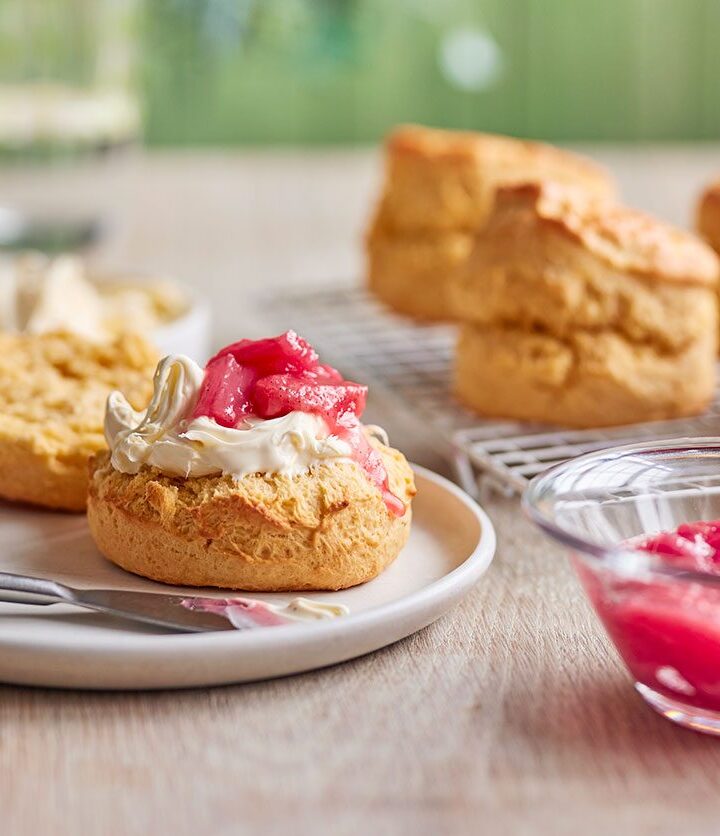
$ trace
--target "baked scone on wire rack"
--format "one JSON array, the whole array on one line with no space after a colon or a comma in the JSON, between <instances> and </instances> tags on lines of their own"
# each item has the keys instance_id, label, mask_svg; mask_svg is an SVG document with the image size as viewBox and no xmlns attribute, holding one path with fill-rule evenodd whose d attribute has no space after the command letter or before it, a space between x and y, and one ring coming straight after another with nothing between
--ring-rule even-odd
<instances>
[{"instance_id":1,"label":"baked scone on wire rack","mask_svg":"<svg viewBox=\"0 0 720 836\"><path fill-rule=\"evenodd\" d=\"M706 186L699 199L696 212L696 226L699 233L713 248L716 252L720 252L720 179L717 179Z\"/></svg>"},{"instance_id":2,"label":"baked scone on wire rack","mask_svg":"<svg viewBox=\"0 0 720 836\"><path fill-rule=\"evenodd\" d=\"M100 552L126 570L169 584L218 587L257 591L334 590L356 585L375 577L395 559L408 538L415 489L412 471L401 453L388 446L381 430L360 424L367 393L366 387L346 380L332 367L322 364L312 347L293 332L260 341L242 340L223 349L202 369L186 356L168 356L159 363L155 376L153 397L147 409L137 412L119 392L108 399L105 430L110 451L93 459L88 508L89 525Z\"/></svg>"},{"instance_id":3,"label":"baked scone on wire rack","mask_svg":"<svg viewBox=\"0 0 720 836\"><path fill-rule=\"evenodd\" d=\"M699 233L716 252L720 255L720 178L708 185L701 194L697 207L696 216L696 227ZM720 284L718 290L720 294Z\"/></svg>"},{"instance_id":4,"label":"baked scone on wire rack","mask_svg":"<svg viewBox=\"0 0 720 836\"><path fill-rule=\"evenodd\" d=\"M372 292L393 310L423 320L453 319L446 292L448 278L470 253L474 233L483 226L490 214L496 189L502 184L547 179L573 184L598 198L612 199L616 192L615 183L607 172L589 159L549 145L498 135L440 130L416 126L400 126L388 136L385 147L386 163L382 192L367 233L368 285Z\"/></svg>"},{"instance_id":5,"label":"baked scone on wire rack","mask_svg":"<svg viewBox=\"0 0 720 836\"><path fill-rule=\"evenodd\" d=\"M152 389L152 375L157 359L157 351L138 335L126 334L104 342L91 341L71 333L60 332L39 335L0 333L0 498L59 510L82 511L86 508L89 457L105 448L103 425L106 398L111 390L121 389L131 404L138 407L146 403Z\"/></svg>"},{"instance_id":6,"label":"baked scone on wire rack","mask_svg":"<svg viewBox=\"0 0 720 836\"><path fill-rule=\"evenodd\" d=\"M455 316L462 321L455 362L455 390L459 399L480 414L578 427L608 426L687 416L702 412L712 399L715 386L718 321L716 298L718 259L711 249L692 235L626 207L589 198L586 193L554 182L504 186L498 193L494 210L465 265L453 278L451 294Z\"/></svg>"}]
</instances>

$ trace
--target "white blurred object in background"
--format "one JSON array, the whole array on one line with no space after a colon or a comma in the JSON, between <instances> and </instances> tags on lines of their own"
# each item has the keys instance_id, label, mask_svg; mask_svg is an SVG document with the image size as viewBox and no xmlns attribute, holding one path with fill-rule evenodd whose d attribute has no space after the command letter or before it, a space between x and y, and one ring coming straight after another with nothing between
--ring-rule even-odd
<instances>
[{"instance_id":1,"label":"white blurred object in background","mask_svg":"<svg viewBox=\"0 0 720 836\"><path fill-rule=\"evenodd\" d=\"M58 331L67 331L95 341L107 340L122 332L130 331L142 334L155 343L163 354L184 353L203 363L209 352L209 307L194 299L190 291L167 279L154 280L126 277L121 278L92 276L83 260L75 256L65 255L52 259L37 253L0 257L0 329L37 334Z\"/></svg>"}]
</instances>

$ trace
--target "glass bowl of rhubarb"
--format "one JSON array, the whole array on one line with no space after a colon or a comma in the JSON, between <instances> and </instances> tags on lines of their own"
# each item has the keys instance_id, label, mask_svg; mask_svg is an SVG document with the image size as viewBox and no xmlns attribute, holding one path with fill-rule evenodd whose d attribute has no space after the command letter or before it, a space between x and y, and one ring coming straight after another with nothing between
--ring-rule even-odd
<instances>
[{"instance_id":1,"label":"glass bowl of rhubarb","mask_svg":"<svg viewBox=\"0 0 720 836\"><path fill-rule=\"evenodd\" d=\"M571 562L597 615L633 677L637 691L651 707L673 722L710 734L720 735L720 438L676 439L600 450L559 464L533 479L522 498L525 511L544 532L569 550Z\"/></svg>"}]
</instances>

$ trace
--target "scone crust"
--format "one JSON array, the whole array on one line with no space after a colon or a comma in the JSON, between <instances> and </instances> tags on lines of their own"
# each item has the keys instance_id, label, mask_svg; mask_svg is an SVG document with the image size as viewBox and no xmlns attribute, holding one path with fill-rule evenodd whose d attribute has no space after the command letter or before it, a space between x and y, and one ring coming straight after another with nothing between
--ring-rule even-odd
<instances>
[{"instance_id":1,"label":"scone crust","mask_svg":"<svg viewBox=\"0 0 720 836\"><path fill-rule=\"evenodd\" d=\"M88 450L86 455L80 450L69 450L62 455L48 454L24 434L0 438L0 497L5 500L33 505L59 511L82 512L86 509L88 480L87 475L88 459L96 450Z\"/></svg>"},{"instance_id":2,"label":"scone crust","mask_svg":"<svg viewBox=\"0 0 720 836\"><path fill-rule=\"evenodd\" d=\"M472 247L472 236L468 233L445 232L414 235L410 234L388 235L380 230L369 236L367 244L368 264L367 272L369 288L380 301L397 312L416 319L426 321L441 321L452 319L452 310L448 293L449 278L459 266L463 264Z\"/></svg>"},{"instance_id":3,"label":"scone crust","mask_svg":"<svg viewBox=\"0 0 720 836\"><path fill-rule=\"evenodd\" d=\"M496 188L502 184L548 179L575 184L598 197L609 198L615 196L615 183L607 172L589 159L546 144L491 134L449 131L410 125L397 128L386 139L386 171L384 191L376 214L375 225L394 231L445 230L473 232L482 225L490 211Z\"/></svg>"},{"instance_id":4,"label":"scone crust","mask_svg":"<svg viewBox=\"0 0 720 836\"><path fill-rule=\"evenodd\" d=\"M494 213L499 217L514 210L516 223L525 214L533 221L570 238L579 246L613 268L659 281L700 284L715 286L718 280L719 264L715 253L694 235L664 223L639 211L621 205L593 199L587 192L570 185L550 180L502 186L497 193Z\"/></svg>"},{"instance_id":5,"label":"scone crust","mask_svg":"<svg viewBox=\"0 0 720 836\"><path fill-rule=\"evenodd\" d=\"M455 319L541 331L562 339L579 330L614 332L634 343L651 342L664 351L682 351L690 341L716 327L717 317L713 300L720 266L714 253L695 237L625 207L594 203L568 187L530 184L500 191L494 213L464 263L452 276L447 296Z\"/></svg>"},{"instance_id":6,"label":"scone crust","mask_svg":"<svg viewBox=\"0 0 720 836\"><path fill-rule=\"evenodd\" d=\"M147 402L152 390L152 377L157 358L156 350L137 335L124 335L109 343L97 344L69 334L24 335L0 333L0 497L59 510L81 511L85 509L88 483L87 462L92 455L105 447L103 422L106 397L112 389L122 389L137 409Z\"/></svg>"},{"instance_id":7,"label":"scone crust","mask_svg":"<svg viewBox=\"0 0 720 836\"><path fill-rule=\"evenodd\" d=\"M571 188L544 182L500 189L492 216L477 238L467 262L454 274L449 294L456 318L464 321L457 352L455 387L459 398L481 414L575 426L599 426L662 419L698 413L710 402L714 391L718 320L716 298L718 260L709 248L692 236L632 210L591 200Z\"/></svg>"},{"instance_id":8,"label":"scone crust","mask_svg":"<svg viewBox=\"0 0 720 836\"><path fill-rule=\"evenodd\" d=\"M708 185L702 194L697 209L697 229L700 234L716 252L720 253L720 179Z\"/></svg>"},{"instance_id":9,"label":"scone crust","mask_svg":"<svg viewBox=\"0 0 720 836\"><path fill-rule=\"evenodd\" d=\"M447 320L453 317L448 292L450 277L470 252L473 236L485 223L491 211L496 190L502 184L546 178L572 183L604 201L614 196L616 187L605 171L590 161L552 146L494 135L445 131L405 125L391 133L386 142L386 168L383 190L366 235L368 287L377 298L399 313L423 320Z\"/></svg>"},{"instance_id":10,"label":"scone crust","mask_svg":"<svg viewBox=\"0 0 720 836\"><path fill-rule=\"evenodd\" d=\"M650 344L635 344L615 332L577 332L563 339L548 334L528 332L510 327L478 326L467 324L462 327L457 348L454 387L459 400L483 416L508 418L581 428L617 425L687 416L702 412L713 398L715 383L715 346L714 331L703 335L678 352L667 353Z\"/></svg>"},{"instance_id":11,"label":"scone crust","mask_svg":"<svg viewBox=\"0 0 720 836\"><path fill-rule=\"evenodd\" d=\"M702 194L698 203L696 217L696 228L701 237L720 255L720 179L708 185ZM720 298L720 284L717 291Z\"/></svg>"},{"instance_id":12,"label":"scone crust","mask_svg":"<svg viewBox=\"0 0 720 836\"><path fill-rule=\"evenodd\" d=\"M389 512L379 491L370 483L361 469L352 462L324 462L300 477L254 474L237 481L228 476L183 479L168 477L149 467L132 476L112 469L108 454L102 453L92 460L88 510L90 529L102 554L125 570L165 583L188 586L206 586L253 591L337 590L373 579L395 559L408 538L411 515L409 504L415 490L412 472L404 457L394 449L377 445L387 468L391 490L408 505L405 515L397 518Z\"/></svg>"}]
</instances>

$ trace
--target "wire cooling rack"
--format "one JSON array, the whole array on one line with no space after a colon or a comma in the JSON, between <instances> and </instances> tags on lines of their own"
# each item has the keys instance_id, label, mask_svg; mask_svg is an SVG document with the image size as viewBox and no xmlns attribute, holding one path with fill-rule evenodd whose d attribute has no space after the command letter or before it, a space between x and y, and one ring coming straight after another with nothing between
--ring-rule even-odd
<instances>
[{"instance_id":1,"label":"wire cooling rack","mask_svg":"<svg viewBox=\"0 0 720 836\"><path fill-rule=\"evenodd\" d=\"M427 431L427 443L452 460L460 485L475 496L487 486L509 494L522 492L530 479L552 465L585 453L622 444L662 438L720 435L720 392L707 412L695 418L590 430L571 430L511 421L482 420L459 405L452 395L451 380L454 328L443 325L418 325L388 312L361 289L348 287L299 291L295 288L264 300L264 308L281 327L293 327L314 345L328 361L340 368L348 377L356 376L390 399L405 421L413 422L419 431Z\"/></svg>"}]
</instances>

